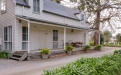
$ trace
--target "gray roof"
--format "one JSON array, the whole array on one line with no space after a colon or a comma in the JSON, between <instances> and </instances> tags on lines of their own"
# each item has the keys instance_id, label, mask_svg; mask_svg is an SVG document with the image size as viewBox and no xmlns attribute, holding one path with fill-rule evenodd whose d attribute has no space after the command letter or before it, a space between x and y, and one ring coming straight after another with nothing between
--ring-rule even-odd
<instances>
[{"instance_id":1,"label":"gray roof","mask_svg":"<svg viewBox=\"0 0 121 75\"><path fill-rule=\"evenodd\" d=\"M75 13L78 13L79 11L69 8L64 6L51 1L52 0L44 0L44 4L43 11L46 12L58 15L66 17L77 20L81 20L77 17L76 17ZM17 4L30 7L26 1L24 0L16 0L16 4Z\"/></svg>"},{"instance_id":2,"label":"gray roof","mask_svg":"<svg viewBox=\"0 0 121 75\"><path fill-rule=\"evenodd\" d=\"M16 4L28 7L30 7L26 1L24 0L16 0Z\"/></svg>"},{"instance_id":3,"label":"gray roof","mask_svg":"<svg viewBox=\"0 0 121 75\"><path fill-rule=\"evenodd\" d=\"M72 25L70 25L62 23L54 22L45 20L39 19L34 18L25 16L17 15L16 16L18 17L29 20L29 21L33 21L45 23L56 25L68 27L74 28L78 29L89 30L89 28L83 27Z\"/></svg>"},{"instance_id":4,"label":"gray roof","mask_svg":"<svg viewBox=\"0 0 121 75\"><path fill-rule=\"evenodd\" d=\"M63 16L74 19L79 20L79 18L75 17L77 16L73 14L78 13L78 11L64 6L51 1L52 0L43 0L45 1L44 4L44 9L43 10L47 12L48 12L59 15Z\"/></svg>"}]
</instances>

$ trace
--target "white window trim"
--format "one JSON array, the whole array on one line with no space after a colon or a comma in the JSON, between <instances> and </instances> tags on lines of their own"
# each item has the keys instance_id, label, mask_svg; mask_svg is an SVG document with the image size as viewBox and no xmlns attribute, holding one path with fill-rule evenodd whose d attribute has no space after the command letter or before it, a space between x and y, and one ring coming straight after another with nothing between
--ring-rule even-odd
<instances>
[{"instance_id":1,"label":"white window trim","mask_svg":"<svg viewBox=\"0 0 121 75\"><path fill-rule=\"evenodd\" d=\"M37 0L35 0L35 6L34 4L34 0L33 1L33 13L38 14L40 14L40 0L39 1L39 6L37 6ZM36 8L34 12L34 5ZM37 11L38 9L39 7L39 11Z\"/></svg>"},{"instance_id":2,"label":"white window trim","mask_svg":"<svg viewBox=\"0 0 121 75\"><path fill-rule=\"evenodd\" d=\"M3 34L4 34L3 38L4 37L3 41L4 40L3 48L6 50L5 48L5 43L12 43L12 26L6 26L4 28ZM7 28L7 34L6 35L8 36L7 38L7 41L5 41L5 28ZM9 29L8 28L11 27L11 33L8 33L8 31ZM12 47L11 47L11 49L9 49L10 47L9 46L7 46L8 47L7 50L12 50ZM8 36L9 35L11 34L11 38L10 38L10 36ZM8 39L11 39L11 40L8 40ZM11 45L12 46L12 44Z\"/></svg>"},{"instance_id":3,"label":"white window trim","mask_svg":"<svg viewBox=\"0 0 121 75\"><path fill-rule=\"evenodd\" d=\"M1 14L3 14L7 12L7 0L1 0L1 7L0 5L1 10ZM2 8L4 9L6 10L2 10ZM3 4L2 5L2 3L3 3Z\"/></svg>"}]
</instances>

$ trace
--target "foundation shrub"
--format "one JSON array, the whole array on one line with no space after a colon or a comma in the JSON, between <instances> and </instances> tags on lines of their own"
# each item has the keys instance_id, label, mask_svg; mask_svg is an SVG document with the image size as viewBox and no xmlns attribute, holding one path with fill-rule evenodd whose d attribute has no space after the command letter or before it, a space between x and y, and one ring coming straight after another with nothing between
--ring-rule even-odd
<instances>
[{"instance_id":1,"label":"foundation shrub","mask_svg":"<svg viewBox=\"0 0 121 75\"><path fill-rule=\"evenodd\" d=\"M10 53L2 51L0 51L0 58L4 59L8 59L8 58L10 55Z\"/></svg>"}]
</instances>

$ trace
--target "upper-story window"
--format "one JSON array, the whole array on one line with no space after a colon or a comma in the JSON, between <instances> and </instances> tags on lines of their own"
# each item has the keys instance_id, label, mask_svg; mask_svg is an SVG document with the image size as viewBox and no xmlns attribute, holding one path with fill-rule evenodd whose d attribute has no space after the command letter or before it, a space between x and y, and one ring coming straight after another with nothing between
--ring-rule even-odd
<instances>
[{"instance_id":1,"label":"upper-story window","mask_svg":"<svg viewBox=\"0 0 121 75\"><path fill-rule=\"evenodd\" d=\"M40 0L33 0L33 11L39 13L40 11Z\"/></svg>"},{"instance_id":2,"label":"upper-story window","mask_svg":"<svg viewBox=\"0 0 121 75\"><path fill-rule=\"evenodd\" d=\"M85 18L83 14L81 16L81 22L84 26L85 20Z\"/></svg>"},{"instance_id":3,"label":"upper-story window","mask_svg":"<svg viewBox=\"0 0 121 75\"><path fill-rule=\"evenodd\" d=\"M6 11L7 0L2 0L1 3L1 14L5 13Z\"/></svg>"}]
</instances>

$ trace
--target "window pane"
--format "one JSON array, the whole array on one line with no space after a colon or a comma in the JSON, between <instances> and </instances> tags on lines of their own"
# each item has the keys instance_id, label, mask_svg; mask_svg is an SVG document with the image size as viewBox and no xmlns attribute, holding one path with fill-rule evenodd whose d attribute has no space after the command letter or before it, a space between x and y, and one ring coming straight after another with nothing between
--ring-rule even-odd
<instances>
[{"instance_id":1,"label":"window pane","mask_svg":"<svg viewBox=\"0 0 121 75\"><path fill-rule=\"evenodd\" d=\"M27 27L23 27L22 30L23 33L27 33Z\"/></svg>"},{"instance_id":2,"label":"window pane","mask_svg":"<svg viewBox=\"0 0 121 75\"><path fill-rule=\"evenodd\" d=\"M58 48L58 42L53 42L53 48Z\"/></svg>"},{"instance_id":3,"label":"window pane","mask_svg":"<svg viewBox=\"0 0 121 75\"><path fill-rule=\"evenodd\" d=\"M28 43L27 42L23 42L22 45L22 50L27 50L28 48Z\"/></svg>"}]
</instances>

